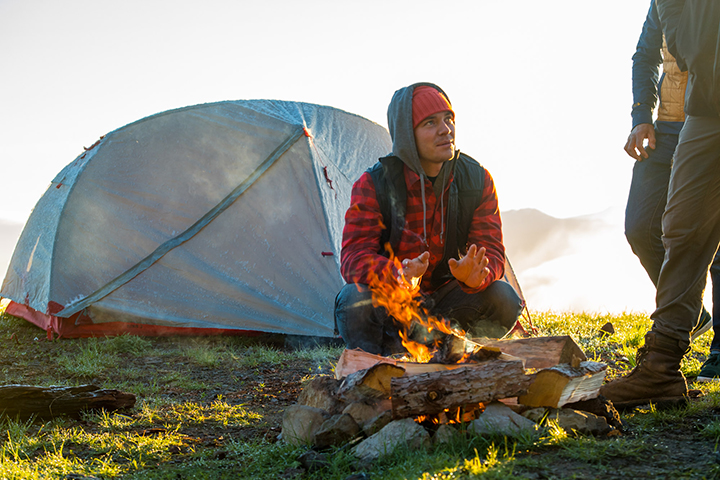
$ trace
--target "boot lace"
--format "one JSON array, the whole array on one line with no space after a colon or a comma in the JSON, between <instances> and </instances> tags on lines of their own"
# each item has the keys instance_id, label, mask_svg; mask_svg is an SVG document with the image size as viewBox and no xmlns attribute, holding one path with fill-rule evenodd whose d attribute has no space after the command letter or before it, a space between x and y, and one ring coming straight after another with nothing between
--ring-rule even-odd
<instances>
[{"instance_id":1,"label":"boot lace","mask_svg":"<svg viewBox=\"0 0 720 480\"><path fill-rule=\"evenodd\" d=\"M636 355L636 369L638 365L639 366L648 353L649 349L646 345L644 345L638 349Z\"/></svg>"}]
</instances>

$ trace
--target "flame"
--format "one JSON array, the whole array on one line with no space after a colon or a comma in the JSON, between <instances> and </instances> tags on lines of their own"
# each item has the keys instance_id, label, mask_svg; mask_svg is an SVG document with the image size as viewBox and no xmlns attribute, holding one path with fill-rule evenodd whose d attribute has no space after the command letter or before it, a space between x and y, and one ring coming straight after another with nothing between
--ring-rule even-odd
<instances>
[{"instance_id":1,"label":"flame","mask_svg":"<svg viewBox=\"0 0 720 480\"><path fill-rule=\"evenodd\" d=\"M430 346L417 342L409 338L409 330L416 324L422 326L429 332L436 330L446 334L454 333L460 336L464 336L465 332L452 328L447 319L432 315L421 305L422 297L419 284L419 278L409 280L402 273L398 275L394 272L402 272L402 263L394 254L387 243L386 248L390 254L390 260L379 275L371 273L369 287L372 293L372 302L374 307L384 307L388 312L401 326L399 333L404 347L408 350L411 362L428 363L439 345L435 344Z\"/></svg>"},{"instance_id":2,"label":"flame","mask_svg":"<svg viewBox=\"0 0 720 480\"><path fill-rule=\"evenodd\" d=\"M480 413L485 410L485 405L481 403L466 405L461 407L447 408L435 415L425 414L419 415L413 418L416 423L421 424L443 425L448 424L466 424L478 418Z\"/></svg>"},{"instance_id":3,"label":"flame","mask_svg":"<svg viewBox=\"0 0 720 480\"><path fill-rule=\"evenodd\" d=\"M401 338L403 346L407 349L411 357L411 360L420 363L427 363L433 358L433 352L431 352L429 347L421 343L408 339L406 331L401 330L399 334Z\"/></svg>"}]
</instances>

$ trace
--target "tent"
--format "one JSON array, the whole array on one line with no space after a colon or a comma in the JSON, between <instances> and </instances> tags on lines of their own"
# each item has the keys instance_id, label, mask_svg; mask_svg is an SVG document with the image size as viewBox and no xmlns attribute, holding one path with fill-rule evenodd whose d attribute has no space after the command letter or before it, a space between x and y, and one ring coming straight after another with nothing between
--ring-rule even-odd
<instances>
[{"instance_id":1,"label":"tent","mask_svg":"<svg viewBox=\"0 0 720 480\"><path fill-rule=\"evenodd\" d=\"M333 299L343 284L338 265L345 211L349 207L351 186L366 168L391 150L390 138L384 127L338 109L304 103L263 100L212 103L177 109L151 116L110 132L58 173L29 218L13 254L0 294L11 301L5 311L26 319L51 333L71 337L128 333L151 335L267 332L326 337L334 334Z\"/></svg>"}]
</instances>

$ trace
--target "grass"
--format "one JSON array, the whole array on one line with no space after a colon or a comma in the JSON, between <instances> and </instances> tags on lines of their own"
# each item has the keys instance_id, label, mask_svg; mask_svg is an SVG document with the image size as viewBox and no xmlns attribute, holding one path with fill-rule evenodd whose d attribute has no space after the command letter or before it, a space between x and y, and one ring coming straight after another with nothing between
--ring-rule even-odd
<instances>
[{"instance_id":1,"label":"grass","mask_svg":"<svg viewBox=\"0 0 720 480\"><path fill-rule=\"evenodd\" d=\"M319 374L331 374L342 348L322 347L291 351L275 344L246 338L148 338L125 336L110 338L47 341L43 333L25 321L3 314L0 318L0 374L3 384L74 385L89 383L133 393L139 398L132 411L84 413L79 419L60 418L49 421L0 418L0 479L118 478L137 479L307 478L342 479L362 471L375 480L405 479L616 478L619 471L628 478L642 476L666 478L720 478L714 454L720 443L720 385L712 384L695 385L703 390L705 396L685 407L667 410L644 407L622 415L629 428L624 436L601 438L574 435L550 420L541 434L514 439L495 435L483 437L459 435L448 443L420 449L401 449L370 465L359 465L347 449L339 448L325 452L325 465L307 473L298 460L307 449L276 441L284 407L294 402L302 382ZM636 353L651 322L645 314L602 315L541 312L532 316L540 335L571 335L591 359L608 363L610 377L625 374L634 366ZM688 378L696 375L708 352L711 334L701 336L681 366ZM615 333L602 334L599 327L611 322Z\"/></svg>"}]
</instances>

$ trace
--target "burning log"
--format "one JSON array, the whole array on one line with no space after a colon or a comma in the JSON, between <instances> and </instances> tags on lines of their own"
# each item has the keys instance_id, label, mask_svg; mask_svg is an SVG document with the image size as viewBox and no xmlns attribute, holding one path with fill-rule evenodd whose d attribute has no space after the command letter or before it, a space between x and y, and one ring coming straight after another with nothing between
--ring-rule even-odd
<instances>
[{"instance_id":1,"label":"burning log","mask_svg":"<svg viewBox=\"0 0 720 480\"><path fill-rule=\"evenodd\" d=\"M453 364L458 363L475 363L499 357L502 353L497 347L487 347L470 341L453 333L449 334L444 337L440 346L435 352L429 363Z\"/></svg>"},{"instance_id":2,"label":"burning log","mask_svg":"<svg viewBox=\"0 0 720 480\"><path fill-rule=\"evenodd\" d=\"M472 404L485 403L498 399L518 396L526 393L533 377L525 375L522 361L518 359L511 361L496 359L477 364L460 364L458 369L423 373L416 375L391 378L391 390L393 413L394 418L401 418L417 415L433 415L449 409Z\"/></svg>"},{"instance_id":3,"label":"burning log","mask_svg":"<svg viewBox=\"0 0 720 480\"><path fill-rule=\"evenodd\" d=\"M485 347L497 347L504 353L524 359L526 368L542 369L565 363L575 366L587 359L586 355L570 336L550 336L546 337L536 337L516 339L496 340L484 339L480 340Z\"/></svg>"},{"instance_id":4,"label":"burning log","mask_svg":"<svg viewBox=\"0 0 720 480\"><path fill-rule=\"evenodd\" d=\"M448 335L450 346L441 345L438 350L448 350L443 354L445 363L457 356L462 349L462 341L471 352L476 350L478 346L482 347L474 359L480 361L493 356L496 348L501 352L496 358L509 360L520 357L525 363L525 368L542 369L565 363L576 366L587 359L584 353L570 336L537 337L518 339L497 340L483 339L482 345L455 335ZM368 368L378 363L385 362L401 366L406 369L406 375L413 375L427 372L453 369L463 366L463 364L437 363L425 363L405 362L367 353L359 349L351 350L346 349L341 356L335 370L336 379L340 379L356 371Z\"/></svg>"},{"instance_id":5,"label":"burning log","mask_svg":"<svg viewBox=\"0 0 720 480\"><path fill-rule=\"evenodd\" d=\"M536 375L526 394L519 397L518 401L524 405L534 407L547 407L558 408L568 403L591 399L597 397L599 389L604 379L607 365L603 363L588 361L584 361L574 368L568 364L563 364L539 371Z\"/></svg>"},{"instance_id":6,"label":"burning log","mask_svg":"<svg viewBox=\"0 0 720 480\"><path fill-rule=\"evenodd\" d=\"M114 390L102 390L93 385L87 385L75 387L63 387L59 386L43 387L23 385L0 386L0 414L10 417L28 418L34 416L40 418L50 418L65 414L73 416L77 416L82 410L95 410L104 409L109 411L133 407L136 400L135 395Z\"/></svg>"},{"instance_id":7,"label":"burning log","mask_svg":"<svg viewBox=\"0 0 720 480\"><path fill-rule=\"evenodd\" d=\"M446 364L436 363L425 363L409 362L381 356L368 353L360 349L349 350L347 349L343 351L335 369L335 378L339 380L357 371L367 369L379 363L388 363L405 369L405 375L410 376L430 372L435 372L451 370L469 365L465 363ZM501 352L497 357L498 360L508 361L519 360L519 358Z\"/></svg>"}]
</instances>

